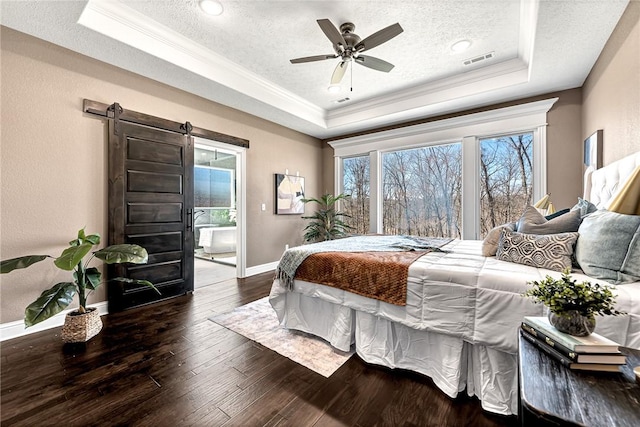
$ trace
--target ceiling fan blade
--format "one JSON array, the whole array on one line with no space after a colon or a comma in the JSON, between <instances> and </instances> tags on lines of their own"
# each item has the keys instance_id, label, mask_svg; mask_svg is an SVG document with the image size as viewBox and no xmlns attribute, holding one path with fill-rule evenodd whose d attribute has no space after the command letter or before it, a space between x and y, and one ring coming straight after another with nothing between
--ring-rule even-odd
<instances>
[{"instance_id":1,"label":"ceiling fan blade","mask_svg":"<svg viewBox=\"0 0 640 427\"><path fill-rule=\"evenodd\" d=\"M344 47L347 45L341 33L333 24L329 19L318 19L317 22L324 33L331 42L335 45L341 45Z\"/></svg>"},{"instance_id":2,"label":"ceiling fan blade","mask_svg":"<svg viewBox=\"0 0 640 427\"><path fill-rule=\"evenodd\" d=\"M334 54L326 54L324 55L319 55L292 59L289 61L293 64L310 62L323 60L336 58L338 56Z\"/></svg>"},{"instance_id":3,"label":"ceiling fan blade","mask_svg":"<svg viewBox=\"0 0 640 427\"><path fill-rule=\"evenodd\" d=\"M331 79L331 84L339 84L341 81L345 73L348 66L348 62L346 61L341 61L337 66L335 69Z\"/></svg>"},{"instance_id":4,"label":"ceiling fan blade","mask_svg":"<svg viewBox=\"0 0 640 427\"><path fill-rule=\"evenodd\" d=\"M387 72L391 71L394 67L394 65L378 58L363 55L359 55L356 59L355 57L356 62L364 66L378 71Z\"/></svg>"},{"instance_id":5,"label":"ceiling fan blade","mask_svg":"<svg viewBox=\"0 0 640 427\"><path fill-rule=\"evenodd\" d=\"M367 37L357 44L355 47L357 51L362 51L366 50L371 49L389 40L403 32L403 30L399 23L396 23L385 28Z\"/></svg>"}]
</instances>

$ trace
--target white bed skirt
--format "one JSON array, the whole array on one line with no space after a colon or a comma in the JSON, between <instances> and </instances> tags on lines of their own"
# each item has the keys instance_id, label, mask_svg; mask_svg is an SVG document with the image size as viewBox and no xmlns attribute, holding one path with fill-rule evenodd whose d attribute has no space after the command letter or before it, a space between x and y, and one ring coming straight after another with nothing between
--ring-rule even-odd
<instances>
[{"instance_id":1,"label":"white bed skirt","mask_svg":"<svg viewBox=\"0 0 640 427\"><path fill-rule=\"evenodd\" d=\"M517 414L518 401L517 384L517 356L490 348L479 344L473 345L459 338L432 332L417 330L404 325L381 318L373 314L358 311L347 307L297 293L288 293L271 297L270 302L278 314L282 325L290 329L300 330L321 337L339 350L348 351L353 343L359 357L366 362L383 366L410 370L429 376L436 386L452 398L466 389L469 395L478 397L484 410L505 415Z\"/></svg>"}]
</instances>

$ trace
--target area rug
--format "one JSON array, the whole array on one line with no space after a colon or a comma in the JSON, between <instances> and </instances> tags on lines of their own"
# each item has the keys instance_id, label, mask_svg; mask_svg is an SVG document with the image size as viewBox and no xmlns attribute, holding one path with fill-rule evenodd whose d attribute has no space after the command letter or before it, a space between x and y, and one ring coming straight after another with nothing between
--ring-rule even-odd
<instances>
[{"instance_id":1,"label":"area rug","mask_svg":"<svg viewBox=\"0 0 640 427\"><path fill-rule=\"evenodd\" d=\"M346 353L333 348L326 341L303 332L286 329L280 326L275 312L268 301L268 296L261 299L237 308L230 312L212 316L209 320L240 334L326 377L330 376L353 355L353 351Z\"/></svg>"}]
</instances>

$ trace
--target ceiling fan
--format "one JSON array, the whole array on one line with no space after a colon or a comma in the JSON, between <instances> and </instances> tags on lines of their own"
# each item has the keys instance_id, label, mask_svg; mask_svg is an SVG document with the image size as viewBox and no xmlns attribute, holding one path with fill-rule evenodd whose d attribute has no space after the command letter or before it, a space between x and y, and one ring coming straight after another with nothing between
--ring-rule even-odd
<instances>
[{"instance_id":1,"label":"ceiling fan","mask_svg":"<svg viewBox=\"0 0 640 427\"><path fill-rule=\"evenodd\" d=\"M347 69L349 62L354 62L377 71L388 72L393 69L394 65L378 58L366 55L362 55L361 53L388 41L403 32L402 27L397 23L389 26L363 39L353 32L355 28L354 24L349 22L341 24L339 31L329 19L319 19L317 21L320 27L329 40L332 42L335 53L298 58L289 60L293 64L303 63L338 58L342 58L334 71L331 80L331 85L336 85L340 83Z\"/></svg>"}]
</instances>

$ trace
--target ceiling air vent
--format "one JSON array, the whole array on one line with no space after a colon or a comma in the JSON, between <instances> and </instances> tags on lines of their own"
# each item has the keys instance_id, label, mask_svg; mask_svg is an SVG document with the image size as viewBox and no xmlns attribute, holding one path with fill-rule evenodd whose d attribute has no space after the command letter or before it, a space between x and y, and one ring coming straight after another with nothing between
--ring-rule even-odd
<instances>
[{"instance_id":1,"label":"ceiling air vent","mask_svg":"<svg viewBox=\"0 0 640 427\"><path fill-rule=\"evenodd\" d=\"M494 52L490 52L476 57L464 60L463 63L464 66L467 66L475 64L484 60L490 59L494 57Z\"/></svg>"},{"instance_id":2,"label":"ceiling air vent","mask_svg":"<svg viewBox=\"0 0 640 427\"><path fill-rule=\"evenodd\" d=\"M350 100L349 96L344 98L340 99L334 101L334 102L340 104L338 103L342 103Z\"/></svg>"}]
</instances>

